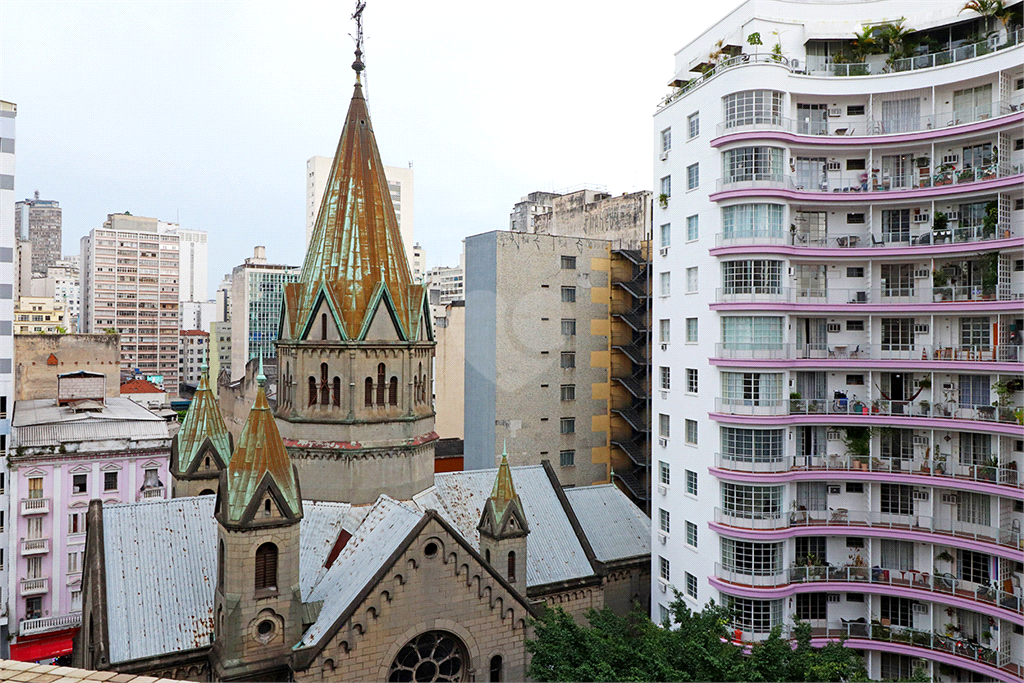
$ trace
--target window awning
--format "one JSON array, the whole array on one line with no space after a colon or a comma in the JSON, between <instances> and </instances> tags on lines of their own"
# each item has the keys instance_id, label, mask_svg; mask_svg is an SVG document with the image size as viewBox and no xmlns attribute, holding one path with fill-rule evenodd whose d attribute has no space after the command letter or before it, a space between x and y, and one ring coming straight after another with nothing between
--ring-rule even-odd
<instances>
[{"instance_id":1,"label":"window awning","mask_svg":"<svg viewBox=\"0 0 1024 683\"><path fill-rule=\"evenodd\" d=\"M33 662L71 654L73 647L73 639L79 628L75 628L57 632L44 634L39 636L19 637L18 642L10 644L10 658L19 661Z\"/></svg>"}]
</instances>

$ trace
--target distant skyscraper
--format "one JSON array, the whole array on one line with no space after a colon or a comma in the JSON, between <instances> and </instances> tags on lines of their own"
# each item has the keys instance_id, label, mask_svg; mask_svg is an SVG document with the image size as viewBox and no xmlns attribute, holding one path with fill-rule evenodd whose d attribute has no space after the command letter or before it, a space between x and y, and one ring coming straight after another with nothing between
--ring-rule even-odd
<instances>
[{"instance_id":1,"label":"distant skyscraper","mask_svg":"<svg viewBox=\"0 0 1024 683\"><path fill-rule=\"evenodd\" d=\"M179 247L180 258L179 265L179 301L184 302L208 302L207 281L207 267L208 257L207 232L203 231L175 228L180 238Z\"/></svg>"},{"instance_id":2,"label":"distant skyscraper","mask_svg":"<svg viewBox=\"0 0 1024 683\"><path fill-rule=\"evenodd\" d=\"M13 406L13 395L14 391L12 370L13 348L13 327L12 322L14 314L13 295L15 274L13 266L16 241L14 214L15 128L16 104L0 100L0 457L6 456L10 430L9 411ZM7 617L8 611L5 604L0 605L0 658L9 656ZM9 489L5 486L0 489L0 511L9 514ZM8 586L7 569L8 563L0 564L0 586ZM0 532L0 548L9 548L8 533L5 526ZM1 457L0 462L0 475L7 481L8 475L7 457Z\"/></svg>"},{"instance_id":3,"label":"distant skyscraper","mask_svg":"<svg viewBox=\"0 0 1024 683\"><path fill-rule=\"evenodd\" d=\"M57 201L40 199L40 192L36 191L33 199L28 199L15 203L15 221L20 239L30 241L33 245L32 250L31 269L33 273L45 275L48 267L60 260L62 253L62 211Z\"/></svg>"},{"instance_id":4,"label":"distant skyscraper","mask_svg":"<svg viewBox=\"0 0 1024 683\"><path fill-rule=\"evenodd\" d=\"M110 214L102 229L94 229L81 240L82 267L81 272L82 294L81 330L95 334L114 327L121 335L122 371L137 370L148 377L157 377L169 395L176 396L178 391L179 271L179 226L150 218L121 214Z\"/></svg>"},{"instance_id":5,"label":"distant skyscraper","mask_svg":"<svg viewBox=\"0 0 1024 683\"><path fill-rule=\"evenodd\" d=\"M233 269L231 280L232 285L231 296L233 312L231 323L231 364L232 380L244 375L246 362L261 355L264 359L276 357L275 341L277 341L284 287L286 283L298 281L300 268L293 266L267 263L265 246L257 246L254 251L254 256Z\"/></svg>"},{"instance_id":6,"label":"distant skyscraper","mask_svg":"<svg viewBox=\"0 0 1024 683\"><path fill-rule=\"evenodd\" d=\"M384 170L399 226L405 250L410 263L414 262L414 236L413 225L414 213L413 168L407 168L384 166ZM307 162L306 244L307 250L323 197L333 158L317 156L310 158Z\"/></svg>"}]
</instances>

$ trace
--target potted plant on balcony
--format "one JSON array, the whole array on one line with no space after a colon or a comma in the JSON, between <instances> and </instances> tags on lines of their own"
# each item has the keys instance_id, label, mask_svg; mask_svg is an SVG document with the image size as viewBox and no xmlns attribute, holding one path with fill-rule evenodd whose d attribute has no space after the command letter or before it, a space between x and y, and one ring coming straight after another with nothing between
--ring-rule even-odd
<instances>
[{"instance_id":1,"label":"potted plant on balcony","mask_svg":"<svg viewBox=\"0 0 1024 683\"><path fill-rule=\"evenodd\" d=\"M789 396L790 400L790 412L793 414L802 412L800 400L802 397L801 393L797 391L792 391Z\"/></svg>"},{"instance_id":2,"label":"potted plant on balcony","mask_svg":"<svg viewBox=\"0 0 1024 683\"><path fill-rule=\"evenodd\" d=\"M973 182L976 178L975 168L962 168L957 174L957 183L961 184Z\"/></svg>"},{"instance_id":3,"label":"potted plant on balcony","mask_svg":"<svg viewBox=\"0 0 1024 683\"><path fill-rule=\"evenodd\" d=\"M953 173L955 169L955 165L948 163L944 163L937 168L933 181L933 186L941 186L953 184ZM938 214L936 214L936 221L938 218Z\"/></svg>"},{"instance_id":4,"label":"potted plant on balcony","mask_svg":"<svg viewBox=\"0 0 1024 683\"><path fill-rule=\"evenodd\" d=\"M1015 410L1015 402L1012 400L1013 388L1008 381L1000 380L992 384L992 389L996 394L996 400L992 402L992 405L997 408L997 418L999 422L1010 423L1018 421L1017 416L1019 409Z\"/></svg>"},{"instance_id":5,"label":"potted plant on balcony","mask_svg":"<svg viewBox=\"0 0 1024 683\"><path fill-rule=\"evenodd\" d=\"M918 385L921 389L926 390L931 389L932 385L932 381L929 376L925 376L919 380Z\"/></svg>"},{"instance_id":6,"label":"potted plant on balcony","mask_svg":"<svg viewBox=\"0 0 1024 683\"><path fill-rule=\"evenodd\" d=\"M866 470L870 453L871 427L866 427L855 426L853 427L843 427L844 431L844 442L847 448L847 455L852 456L853 462L857 465L856 469Z\"/></svg>"},{"instance_id":7,"label":"potted plant on balcony","mask_svg":"<svg viewBox=\"0 0 1024 683\"><path fill-rule=\"evenodd\" d=\"M666 209L668 205L669 196L665 193L661 193L658 197L658 201L661 208Z\"/></svg>"},{"instance_id":8,"label":"potted plant on balcony","mask_svg":"<svg viewBox=\"0 0 1024 683\"><path fill-rule=\"evenodd\" d=\"M937 302L946 300L949 293L946 290L949 280L948 276L943 268L940 267L933 270L933 300ZM936 214L936 232L939 221L938 216L942 214Z\"/></svg>"}]
</instances>

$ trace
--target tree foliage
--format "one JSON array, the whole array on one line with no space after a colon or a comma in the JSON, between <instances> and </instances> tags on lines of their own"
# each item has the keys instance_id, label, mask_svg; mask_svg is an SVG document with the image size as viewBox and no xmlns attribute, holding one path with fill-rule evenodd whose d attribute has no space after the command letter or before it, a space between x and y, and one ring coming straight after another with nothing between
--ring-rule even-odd
<instances>
[{"instance_id":1,"label":"tree foliage","mask_svg":"<svg viewBox=\"0 0 1024 683\"><path fill-rule=\"evenodd\" d=\"M793 629L792 637L784 637L777 628L765 641L751 645L737 645L730 642L730 609L711 602L701 611L690 611L678 593L671 606L672 625L657 626L639 608L626 617L615 616L609 609L587 612L588 626L582 626L561 609L546 611L542 618L534 623L534 638L526 643L532 657L528 675L538 681L861 681L867 680L860 658L840 641L831 642L820 648L811 646L811 627L799 622Z\"/></svg>"}]
</instances>

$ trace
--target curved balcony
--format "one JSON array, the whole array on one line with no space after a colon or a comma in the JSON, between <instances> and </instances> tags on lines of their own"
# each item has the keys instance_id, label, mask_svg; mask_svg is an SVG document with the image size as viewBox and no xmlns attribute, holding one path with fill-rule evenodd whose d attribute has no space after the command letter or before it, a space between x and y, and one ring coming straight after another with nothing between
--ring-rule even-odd
<instances>
[{"instance_id":1,"label":"curved balcony","mask_svg":"<svg viewBox=\"0 0 1024 683\"><path fill-rule=\"evenodd\" d=\"M850 510L843 508L818 511L799 510L789 511L765 511L753 512L725 510L715 507L714 530L727 535L760 540L772 540L791 536L821 534L824 528L844 529L836 533L890 537L926 543L943 543L1018 560L1021 548L1021 531L961 522L949 519L922 515L904 515L891 513Z\"/></svg>"},{"instance_id":2,"label":"curved balcony","mask_svg":"<svg viewBox=\"0 0 1024 683\"><path fill-rule=\"evenodd\" d=\"M738 473L742 475L758 475L754 477L739 476L738 480L750 480L767 484L810 479L830 480L841 474L841 479L910 483L916 485L967 489L995 495L1012 495L1015 490L1024 489L1024 479L1014 466L975 465L952 462L944 456L934 460L930 458L894 459L844 454L823 454L754 459L750 456L716 453L712 474Z\"/></svg>"},{"instance_id":3,"label":"curved balcony","mask_svg":"<svg viewBox=\"0 0 1024 683\"><path fill-rule=\"evenodd\" d=\"M937 575L914 570L894 570L877 567L835 566L795 566L785 569L752 573L725 567L715 562L715 576L719 581L711 580L715 587L740 596L767 599L786 597L800 592L853 591L892 595L920 600L930 600L966 609L982 612L995 618L1004 618L1024 626L1024 602L1021 597L1005 591L960 580L951 574Z\"/></svg>"},{"instance_id":4,"label":"curved balcony","mask_svg":"<svg viewBox=\"0 0 1024 683\"><path fill-rule=\"evenodd\" d=\"M906 235L875 234L866 229L862 231L846 230L838 234L815 236L802 232L762 231L755 234L716 234L716 246L709 251L712 256L722 256L762 251L786 255L807 257L811 252L815 257L864 258L876 258L890 256L948 256L952 253L975 253L988 250L1020 247L1024 242L1021 230L1003 224L988 232L981 226L967 226L950 228L936 233L929 222L917 224Z\"/></svg>"},{"instance_id":5,"label":"curved balcony","mask_svg":"<svg viewBox=\"0 0 1024 683\"><path fill-rule=\"evenodd\" d=\"M905 199L927 199L978 191L991 191L1019 186L1024 169L1019 165L1009 168L992 165L987 167L940 172L915 182L894 180L880 181L876 178L869 184L867 173L859 173L855 176L846 177L831 174L813 183L788 175L773 173L753 173L733 178L719 178L716 182L716 190L708 197L712 202L741 197L760 197L769 196L805 202L825 201L830 202L862 203L884 197L884 202Z\"/></svg>"},{"instance_id":6,"label":"curved balcony","mask_svg":"<svg viewBox=\"0 0 1024 683\"><path fill-rule=\"evenodd\" d=\"M1006 372L1019 372L1024 359L1024 346L1008 345L957 347L941 344L916 344L910 345L849 343L845 344L739 343L717 342L711 364L727 367L767 367L800 368L809 367L882 368L896 367L905 370L937 371L948 370Z\"/></svg>"},{"instance_id":7,"label":"curved balcony","mask_svg":"<svg viewBox=\"0 0 1024 683\"><path fill-rule=\"evenodd\" d=\"M718 287L715 291L715 302L710 305L711 310L741 310L758 308L836 312L836 307L851 305L851 313L884 312L904 312L916 310L940 312L951 311L963 311L964 305L969 305L972 311L988 311L1019 310L1022 302L1014 299L1009 291L991 292L978 287L960 286L930 287L925 286L873 289L868 288L792 287L770 284L754 286Z\"/></svg>"},{"instance_id":8,"label":"curved balcony","mask_svg":"<svg viewBox=\"0 0 1024 683\"><path fill-rule=\"evenodd\" d=\"M828 119L821 121L813 121L770 115L751 115L744 119L720 122L716 127L716 134L710 145L716 147L744 140L774 139L804 146L847 146L867 143L876 144L909 143L989 130L1024 121L1024 98L1016 97L979 106L914 117L894 118L845 117L841 123L834 123Z\"/></svg>"}]
</instances>

